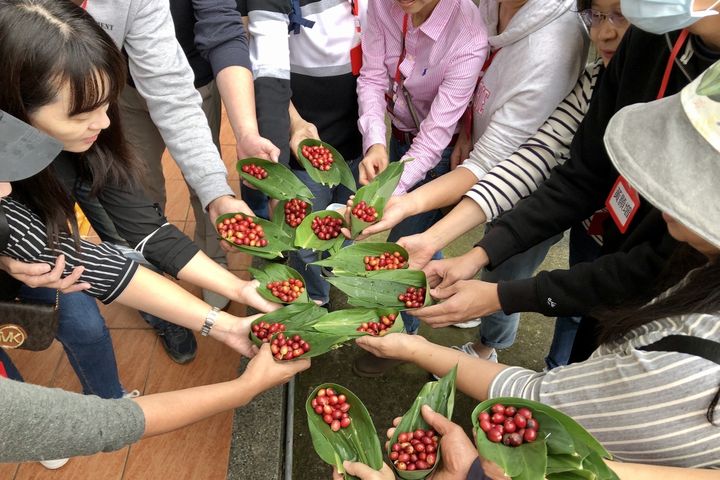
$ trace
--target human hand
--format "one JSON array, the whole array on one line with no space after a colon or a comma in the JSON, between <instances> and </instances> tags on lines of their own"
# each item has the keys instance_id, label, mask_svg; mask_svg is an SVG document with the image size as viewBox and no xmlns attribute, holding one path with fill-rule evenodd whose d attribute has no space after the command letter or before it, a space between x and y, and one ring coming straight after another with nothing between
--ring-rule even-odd
<instances>
[{"instance_id":1,"label":"human hand","mask_svg":"<svg viewBox=\"0 0 720 480\"><path fill-rule=\"evenodd\" d=\"M475 280L461 280L446 288L435 288L430 291L432 298L443 300L440 304L409 311L415 316L433 328L439 328L448 326L471 319L482 317L501 310L501 306L498 295L497 284Z\"/></svg>"},{"instance_id":2,"label":"human hand","mask_svg":"<svg viewBox=\"0 0 720 480\"><path fill-rule=\"evenodd\" d=\"M32 288L36 288L41 287L55 289L67 294L81 291L91 288L90 284L86 282L77 283L85 269L84 265L74 268L71 274L63 278L65 263L65 256L61 254L58 256L54 267L44 263L25 263L6 256L0 256L0 268L17 280Z\"/></svg>"},{"instance_id":3,"label":"human hand","mask_svg":"<svg viewBox=\"0 0 720 480\"><path fill-rule=\"evenodd\" d=\"M364 336L356 339L357 345L369 352L379 357L392 359L407 360L411 358L414 350L418 349L418 344L427 341L419 335L410 335L403 333L393 333L380 337Z\"/></svg>"},{"instance_id":4,"label":"human hand","mask_svg":"<svg viewBox=\"0 0 720 480\"><path fill-rule=\"evenodd\" d=\"M255 280L246 281L239 279L240 284L236 298L232 299L237 301L253 308L261 312L267 313L278 309L282 307L280 304L268 301L258 293L257 289L260 285L259 281Z\"/></svg>"},{"instance_id":5,"label":"human hand","mask_svg":"<svg viewBox=\"0 0 720 480\"><path fill-rule=\"evenodd\" d=\"M248 364L241 377L253 384L257 385L258 393L286 383L297 374L309 368L311 364L310 359L299 359L287 361L276 361L272 355L269 344L263 344L258 353Z\"/></svg>"},{"instance_id":6,"label":"human hand","mask_svg":"<svg viewBox=\"0 0 720 480\"><path fill-rule=\"evenodd\" d=\"M380 144L375 144L368 149L365 156L359 165L359 181L361 185L367 185L379 174L387 168L389 162L386 147Z\"/></svg>"},{"instance_id":7,"label":"human hand","mask_svg":"<svg viewBox=\"0 0 720 480\"><path fill-rule=\"evenodd\" d=\"M468 158L473 147L471 138L465 133L463 128L459 134L456 143L450 158L450 169L453 170L457 168L462 162Z\"/></svg>"},{"instance_id":8,"label":"human hand","mask_svg":"<svg viewBox=\"0 0 720 480\"><path fill-rule=\"evenodd\" d=\"M296 156L300 144L303 140L310 139L320 140L318 131L315 125L309 122L303 120L291 126L290 146L291 152Z\"/></svg>"},{"instance_id":9,"label":"human hand","mask_svg":"<svg viewBox=\"0 0 720 480\"><path fill-rule=\"evenodd\" d=\"M218 315L216 322L210 332L211 337L225 344L229 347L235 350L245 357L252 358L257 354L258 348L252 342L249 337L251 323L263 314L254 315L247 317L237 317L221 311Z\"/></svg>"},{"instance_id":10,"label":"human hand","mask_svg":"<svg viewBox=\"0 0 720 480\"><path fill-rule=\"evenodd\" d=\"M437 287L442 288L448 287L458 281L471 279L488 263L483 258L484 250L475 247L473 250L459 257L456 257L431 261L423 268L430 287L433 288ZM475 250L481 250L481 252L475 252Z\"/></svg>"},{"instance_id":11,"label":"human hand","mask_svg":"<svg viewBox=\"0 0 720 480\"><path fill-rule=\"evenodd\" d=\"M378 222L365 228L356 238L356 240L362 240L372 235L389 230L405 219L415 214L414 203L411 197L407 194L398 196L391 196L388 200L385 206L382 217Z\"/></svg>"},{"instance_id":12,"label":"human hand","mask_svg":"<svg viewBox=\"0 0 720 480\"><path fill-rule=\"evenodd\" d=\"M383 463L381 470L378 471L373 469L367 465L359 462L355 462L343 461L343 467L348 474L356 477L362 480L395 480L395 475L392 469L387 464ZM343 480L344 476L341 474L333 467L333 480Z\"/></svg>"},{"instance_id":13,"label":"human hand","mask_svg":"<svg viewBox=\"0 0 720 480\"><path fill-rule=\"evenodd\" d=\"M421 270L432 260L432 256L436 253L435 249L429 241L425 238L423 234L416 234L398 239L397 243L407 251L409 256L409 269Z\"/></svg>"},{"instance_id":14,"label":"human hand","mask_svg":"<svg viewBox=\"0 0 720 480\"><path fill-rule=\"evenodd\" d=\"M279 159L280 149L274 145L271 141L254 132L246 134L236 138L237 145L236 150L238 159L242 159L250 157L255 157L272 161L277 163Z\"/></svg>"},{"instance_id":15,"label":"human hand","mask_svg":"<svg viewBox=\"0 0 720 480\"><path fill-rule=\"evenodd\" d=\"M422 405L421 410L422 416L428 424L440 437L440 446L442 453L442 463L430 478L434 480L464 480L478 455L473 443L460 426L452 422L442 415L434 411L427 405Z\"/></svg>"}]
</instances>

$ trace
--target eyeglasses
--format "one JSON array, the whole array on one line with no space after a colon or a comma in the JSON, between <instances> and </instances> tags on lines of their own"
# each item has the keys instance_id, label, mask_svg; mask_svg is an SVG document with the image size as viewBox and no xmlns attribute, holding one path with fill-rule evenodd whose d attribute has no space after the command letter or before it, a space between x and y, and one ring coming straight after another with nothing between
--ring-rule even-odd
<instances>
[{"instance_id":1,"label":"eyeglasses","mask_svg":"<svg viewBox=\"0 0 720 480\"><path fill-rule=\"evenodd\" d=\"M579 13L583 21L588 28L599 27L606 19L613 27L625 27L628 23L627 19L620 13L615 13L615 12L607 14L591 9L587 9L580 12Z\"/></svg>"}]
</instances>

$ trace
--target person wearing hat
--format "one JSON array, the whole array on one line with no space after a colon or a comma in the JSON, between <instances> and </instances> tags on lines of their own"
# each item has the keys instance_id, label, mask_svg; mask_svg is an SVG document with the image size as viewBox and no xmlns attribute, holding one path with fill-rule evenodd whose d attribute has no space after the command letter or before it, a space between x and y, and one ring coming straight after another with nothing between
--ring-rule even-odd
<instances>
[{"instance_id":1,"label":"person wearing hat","mask_svg":"<svg viewBox=\"0 0 720 480\"><path fill-rule=\"evenodd\" d=\"M625 107L610 121L603 141L614 166L632 188L661 212L668 232L681 246L658 281L666 290L650 302L642 304L629 303L602 313L601 346L585 361L543 372L497 364L428 342L423 337L400 334L358 339L357 344L379 356L409 361L438 375L444 375L458 363L457 388L476 399L512 396L539 401L570 415L598 439L617 461L610 464L620 478L717 478L720 461L720 203L717 181L720 176L720 61L679 93L658 101Z\"/></svg>"}]
</instances>

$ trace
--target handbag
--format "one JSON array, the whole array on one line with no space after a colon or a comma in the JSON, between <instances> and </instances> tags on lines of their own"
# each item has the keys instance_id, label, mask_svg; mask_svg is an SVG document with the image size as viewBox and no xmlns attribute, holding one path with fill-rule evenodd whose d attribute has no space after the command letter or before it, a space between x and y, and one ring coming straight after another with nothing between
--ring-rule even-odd
<instances>
[{"instance_id":1,"label":"handbag","mask_svg":"<svg viewBox=\"0 0 720 480\"><path fill-rule=\"evenodd\" d=\"M0 301L0 348L7 349L13 349L17 348L36 351L44 350L50 347L58 329L59 290L56 295L55 305L46 304L24 303L16 299L7 301ZM0 252L2 252L9 241L10 231L4 211L0 207ZM3 278L10 278L5 272L0 272Z\"/></svg>"}]
</instances>

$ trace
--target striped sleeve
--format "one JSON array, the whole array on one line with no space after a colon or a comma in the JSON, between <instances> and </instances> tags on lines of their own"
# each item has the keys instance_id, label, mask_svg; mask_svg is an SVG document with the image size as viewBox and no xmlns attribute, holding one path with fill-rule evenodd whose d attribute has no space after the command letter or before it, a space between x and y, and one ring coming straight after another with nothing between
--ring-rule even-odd
<instances>
[{"instance_id":1,"label":"striped sleeve","mask_svg":"<svg viewBox=\"0 0 720 480\"><path fill-rule=\"evenodd\" d=\"M54 267L58 254L64 254L66 262L63 276L69 275L78 266L86 267L80 278L79 282L88 282L91 286L86 293L106 303L110 303L116 299L128 285L139 265L125 257L114 247L108 244L97 245L83 240L77 250L74 241L69 235L61 234L56 251L47 247L47 235L44 224L40 218L23 205L13 200L5 198L0 204L7 217L10 233L10 239L6 248L2 254L27 263L45 263Z\"/></svg>"},{"instance_id":2,"label":"striped sleeve","mask_svg":"<svg viewBox=\"0 0 720 480\"><path fill-rule=\"evenodd\" d=\"M602 68L601 60L586 68L572 92L564 99L535 135L522 144L518 150L505 160L500 162L487 173L465 194L482 208L488 221L492 221L503 212L509 210L523 198L527 197L549 177L551 169L567 160L571 143L576 132L587 111L594 87ZM469 166L466 161L465 169Z\"/></svg>"}]
</instances>

